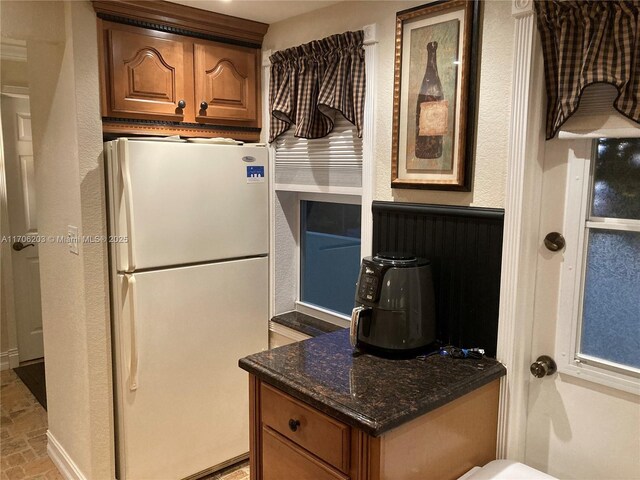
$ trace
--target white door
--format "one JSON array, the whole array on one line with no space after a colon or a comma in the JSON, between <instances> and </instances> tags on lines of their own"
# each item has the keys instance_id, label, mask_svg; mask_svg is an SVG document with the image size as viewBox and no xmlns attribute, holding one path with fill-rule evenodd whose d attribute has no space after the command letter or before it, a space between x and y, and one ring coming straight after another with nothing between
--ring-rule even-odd
<instances>
[{"instance_id":1,"label":"white door","mask_svg":"<svg viewBox=\"0 0 640 480\"><path fill-rule=\"evenodd\" d=\"M29 101L28 97L17 97L2 95L2 122L10 229L10 238L6 239L12 244L12 258L15 310L19 358L21 362L44 357L40 291L38 244L28 239L38 235L36 208L36 196Z\"/></svg>"},{"instance_id":2,"label":"white door","mask_svg":"<svg viewBox=\"0 0 640 480\"><path fill-rule=\"evenodd\" d=\"M637 395L562 373L540 379L529 376L529 391L525 463L559 478L576 479L640 479L640 403ZM568 182L583 182L574 173L568 178L568 160L571 156L589 158L591 154L591 140L568 141L554 140L545 143L545 155L542 194L542 208L539 233L540 247L538 251L532 352L531 363L540 355L554 356L556 346L556 326L568 320L559 314L561 268L568 251L551 252L541 243L548 232L563 232L564 217L568 207L565 198Z\"/></svg>"},{"instance_id":3,"label":"white door","mask_svg":"<svg viewBox=\"0 0 640 480\"><path fill-rule=\"evenodd\" d=\"M117 275L114 303L114 320L117 408L120 480L167 479L184 478L246 454L249 449L249 418L248 375L237 366L239 358L268 349L268 258L255 258L131 274Z\"/></svg>"}]
</instances>

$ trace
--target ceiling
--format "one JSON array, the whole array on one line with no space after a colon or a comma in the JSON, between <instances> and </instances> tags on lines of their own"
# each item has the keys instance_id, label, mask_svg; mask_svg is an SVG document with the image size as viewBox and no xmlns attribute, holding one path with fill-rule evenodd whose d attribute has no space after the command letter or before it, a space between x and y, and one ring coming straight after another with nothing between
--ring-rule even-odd
<instances>
[{"instance_id":1,"label":"ceiling","mask_svg":"<svg viewBox=\"0 0 640 480\"><path fill-rule=\"evenodd\" d=\"M305 13L332 5L344 0L321 1L313 0L282 1L280 0L231 0L172 0L172 3L176 3L206 10L265 23L270 24Z\"/></svg>"}]
</instances>

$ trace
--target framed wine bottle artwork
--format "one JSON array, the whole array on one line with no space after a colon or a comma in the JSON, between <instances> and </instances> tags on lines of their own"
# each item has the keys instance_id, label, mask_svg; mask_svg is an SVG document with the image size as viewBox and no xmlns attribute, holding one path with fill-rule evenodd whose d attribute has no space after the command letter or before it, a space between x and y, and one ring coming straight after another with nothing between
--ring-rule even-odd
<instances>
[{"instance_id":1,"label":"framed wine bottle artwork","mask_svg":"<svg viewBox=\"0 0 640 480\"><path fill-rule=\"evenodd\" d=\"M391 188L416 188L446 190L470 191L475 132L476 90L480 4L479 0L450 0L435 2L396 13L396 36L392 146Z\"/></svg>"}]
</instances>

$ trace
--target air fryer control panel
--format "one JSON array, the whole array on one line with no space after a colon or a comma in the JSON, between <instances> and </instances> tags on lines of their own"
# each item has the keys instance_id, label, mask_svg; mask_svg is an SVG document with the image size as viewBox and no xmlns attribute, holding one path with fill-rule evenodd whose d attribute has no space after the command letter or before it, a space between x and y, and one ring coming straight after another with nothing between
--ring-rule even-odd
<instances>
[{"instance_id":1,"label":"air fryer control panel","mask_svg":"<svg viewBox=\"0 0 640 480\"><path fill-rule=\"evenodd\" d=\"M380 277L382 272L370 265L364 264L363 263L360 275L358 290L358 297L362 300L370 302L377 302L379 295Z\"/></svg>"}]
</instances>

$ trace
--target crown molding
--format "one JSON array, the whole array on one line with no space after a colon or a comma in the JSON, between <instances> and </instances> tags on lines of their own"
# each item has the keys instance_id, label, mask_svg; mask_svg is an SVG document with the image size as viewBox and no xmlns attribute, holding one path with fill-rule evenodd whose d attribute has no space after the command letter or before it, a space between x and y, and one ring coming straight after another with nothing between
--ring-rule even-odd
<instances>
[{"instance_id":1,"label":"crown molding","mask_svg":"<svg viewBox=\"0 0 640 480\"><path fill-rule=\"evenodd\" d=\"M267 24L257 22L164 1L124 0L93 0L93 7L98 15L106 16L113 21L120 19L143 24L157 25L165 29L181 32L192 32L237 42L243 42L260 46L268 28Z\"/></svg>"}]
</instances>

